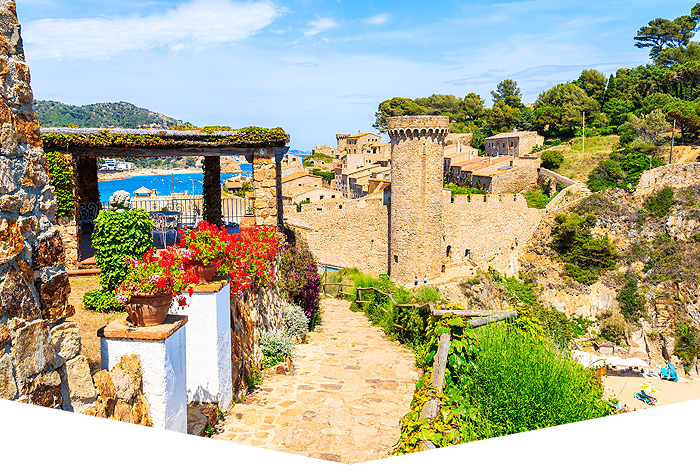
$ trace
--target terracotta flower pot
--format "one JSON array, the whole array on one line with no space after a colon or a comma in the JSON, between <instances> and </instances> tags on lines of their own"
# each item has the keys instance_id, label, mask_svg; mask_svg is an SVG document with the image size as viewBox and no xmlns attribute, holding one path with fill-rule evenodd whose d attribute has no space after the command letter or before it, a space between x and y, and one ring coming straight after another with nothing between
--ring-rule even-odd
<instances>
[{"instance_id":1,"label":"terracotta flower pot","mask_svg":"<svg viewBox=\"0 0 700 470\"><path fill-rule=\"evenodd\" d=\"M199 283L206 283L211 282L213 278L216 273L217 269L216 265L213 263L205 264L201 261L196 260L192 260L188 262L192 268L193 272L199 277Z\"/></svg>"},{"instance_id":2,"label":"terracotta flower pot","mask_svg":"<svg viewBox=\"0 0 700 470\"><path fill-rule=\"evenodd\" d=\"M134 295L126 304L126 309L130 319L133 324L140 327L153 326L162 324L171 306L173 298L172 294L159 294L155 295Z\"/></svg>"},{"instance_id":3,"label":"terracotta flower pot","mask_svg":"<svg viewBox=\"0 0 700 470\"><path fill-rule=\"evenodd\" d=\"M255 226L255 216L246 214L241 220L239 224L239 231L241 235L246 235L250 233L254 230Z\"/></svg>"}]
</instances>

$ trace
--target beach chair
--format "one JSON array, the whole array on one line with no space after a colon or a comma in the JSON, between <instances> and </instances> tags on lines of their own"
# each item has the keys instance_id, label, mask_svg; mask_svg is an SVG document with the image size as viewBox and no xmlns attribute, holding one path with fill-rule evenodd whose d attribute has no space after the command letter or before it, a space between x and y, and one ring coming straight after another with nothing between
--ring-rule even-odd
<instances>
[{"instance_id":1,"label":"beach chair","mask_svg":"<svg viewBox=\"0 0 700 470\"><path fill-rule=\"evenodd\" d=\"M669 376L668 380L675 382L678 382L678 376L675 369L674 365L671 363L667 364Z\"/></svg>"},{"instance_id":2,"label":"beach chair","mask_svg":"<svg viewBox=\"0 0 700 470\"><path fill-rule=\"evenodd\" d=\"M644 394L643 393L642 395L643 391L640 393L635 394L635 398L641 401L650 406L654 406L656 404L649 397Z\"/></svg>"},{"instance_id":3,"label":"beach chair","mask_svg":"<svg viewBox=\"0 0 700 470\"><path fill-rule=\"evenodd\" d=\"M646 398L652 402L652 404L656 404L657 400L657 399L649 395L642 389L640 393L642 396Z\"/></svg>"},{"instance_id":4,"label":"beach chair","mask_svg":"<svg viewBox=\"0 0 700 470\"><path fill-rule=\"evenodd\" d=\"M662 380L667 380L669 379L669 375L667 369L663 367L660 367L659 370L659 374Z\"/></svg>"}]
</instances>

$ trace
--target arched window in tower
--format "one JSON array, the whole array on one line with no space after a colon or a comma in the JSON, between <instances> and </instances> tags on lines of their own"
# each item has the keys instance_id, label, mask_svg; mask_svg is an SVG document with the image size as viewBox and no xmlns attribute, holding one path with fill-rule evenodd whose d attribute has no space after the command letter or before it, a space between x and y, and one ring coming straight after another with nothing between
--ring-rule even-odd
<instances>
[{"instance_id":1,"label":"arched window in tower","mask_svg":"<svg viewBox=\"0 0 700 470\"><path fill-rule=\"evenodd\" d=\"M451 245L448 245L446 249L446 256L447 258L451 258L452 252Z\"/></svg>"}]
</instances>

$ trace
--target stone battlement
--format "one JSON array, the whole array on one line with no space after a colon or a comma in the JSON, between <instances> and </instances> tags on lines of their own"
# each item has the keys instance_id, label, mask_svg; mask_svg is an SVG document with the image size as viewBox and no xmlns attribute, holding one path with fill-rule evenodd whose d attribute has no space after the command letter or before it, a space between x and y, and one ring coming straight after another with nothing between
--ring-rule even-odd
<instances>
[{"instance_id":1,"label":"stone battlement","mask_svg":"<svg viewBox=\"0 0 700 470\"><path fill-rule=\"evenodd\" d=\"M527 207L527 202L525 198L522 194L476 194L466 195L462 194L453 196L447 190L443 194L443 207L450 205L454 207L462 205L466 208L478 206L492 208L495 210L503 210L510 206L517 208Z\"/></svg>"},{"instance_id":2,"label":"stone battlement","mask_svg":"<svg viewBox=\"0 0 700 470\"><path fill-rule=\"evenodd\" d=\"M446 136L449 131L449 117L445 116L399 116L388 118L388 133L390 138L398 138L402 135L415 138L423 136L438 135Z\"/></svg>"}]
</instances>

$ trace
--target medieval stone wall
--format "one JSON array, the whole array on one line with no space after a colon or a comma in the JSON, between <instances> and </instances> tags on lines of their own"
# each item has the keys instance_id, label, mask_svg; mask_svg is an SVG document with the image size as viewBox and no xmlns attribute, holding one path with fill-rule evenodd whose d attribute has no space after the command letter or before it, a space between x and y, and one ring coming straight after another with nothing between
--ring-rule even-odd
<instances>
[{"instance_id":1,"label":"medieval stone wall","mask_svg":"<svg viewBox=\"0 0 700 470\"><path fill-rule=\"evenodd\" d=\"M540 163L539 159L527 160L521 159L514 168L504 172L494 173L490 178L489 193L494 194L512 194L521 192L534 190L537 186L538 176L538 170ZM479 179L478 175L472 175L474 185Z\"/></svg>"},{"instance_id":2,"label":"medieval stone wall","mask_svg":"<svg viewBox=\"0 0 700 470\"><path fill-rule=\"evenodd\" d=\"M637 197L648 195L664 186L669 186L675 189L680 189L695 185L700 184L700 163L690 163L688 164L673 164L663 166L646 171L642 174L634 194Z\"/></svg>"}]
</instances>

